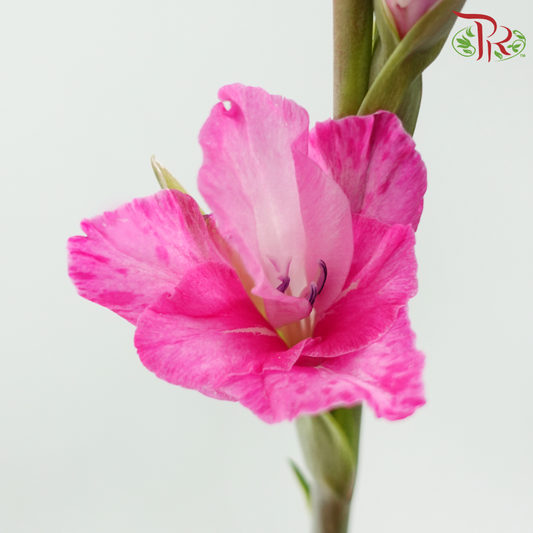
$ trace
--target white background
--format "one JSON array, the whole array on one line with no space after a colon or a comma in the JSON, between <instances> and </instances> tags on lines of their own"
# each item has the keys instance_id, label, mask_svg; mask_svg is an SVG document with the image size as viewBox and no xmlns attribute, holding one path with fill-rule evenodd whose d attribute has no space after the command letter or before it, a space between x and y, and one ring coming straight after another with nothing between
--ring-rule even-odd
<instances>
[{"instance_id":1,"label":"white background","mask_svg":"<svg viewBox=\"0 0 533 533\"><path fill-rule=\"evenodd\" d=\"M0 21L1 272L0 399L0 531L8 533L171 533L305 533L309 526L303 499L287 465L288 456L301 461L293 425L267 426L238 404L218 402L158 380L140 365L133 344L133 327L109 311L78 297L66 274L65 240L79 231L79 220L159 190L148 161L154 153L198 199L195 178L202 159L196 137L222 85L237 81L290 97L309 110L312 122L330 117L332 94L331 6L329 0L129 0L21 0L3 5ZM360 471L350 532L365 533L517 533L533 531L533 340L533 237L532 106L533 8L527 1L468 0L464 12L489 14L502 24L521 30L532 43L523 58L492 64L458 56L449 43L425 75L425 90L415 139L429 170L429 189L417 243L420 290L410 309L419 347L427 353L427 405L407 421L388 423L365 411Z\"/></svg>"}]
</instances>

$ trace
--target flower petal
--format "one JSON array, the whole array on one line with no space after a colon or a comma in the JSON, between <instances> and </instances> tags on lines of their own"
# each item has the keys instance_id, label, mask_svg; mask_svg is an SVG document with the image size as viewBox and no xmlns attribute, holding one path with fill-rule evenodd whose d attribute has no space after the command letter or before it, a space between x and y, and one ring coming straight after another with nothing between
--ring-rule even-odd
<instances>
[{"instance_id":1,"label":"flower petal","mask_svg":"<svg viewBox=\"0 0 533 533\"><path fill-rule=\"evenodd\" d=\"M379 112L373 115L358 117L353 116L334 121L330 120L317 124L310 134L310 155L341 187L349 199L352 213L367 216L388 224L410 224L416 229L422 212L423 198L426 188L426 171L425 166L415 148L415 144L411 137L404 131L400 121L395 115L387 112Z\"/></svg>"},{"instance_id":2,"label":"flower petal","mask_svg":"<svg viewBox=\"0 0 533 533\"><path fill-rule=\"evenodd\" d=\"M414 253L415 238L411 226L389 226L381 223L376 220L354 215L354 252L352 264L343 290L336 302L322 315L318 315L313 337L321 341L311 353L303 352L314 357L334 357L361 349L379 339L392 325L396 319L399 309L407 304L408 300L416 294L417 287L416 272L417 265Z\"/></svg>"},{"instance_id":3,"label":"flower petal","mask_svg":"<svg viewBox=\"0 0 533 533\"><path fill-rule=\"evenodd\" d=\"M213 210L222 235L236 250L255 283L253 292L264 299L268 318L275 327L309 316L311 305L303 298L297 298L316 276L318 259L327 260L320 255L326 254L339 272L340 286L347 271L351 253L345 249L349 224L347 200L326 175L307 158L308 142L308 117L306 112L292 101L270 95L261 89L234 85L222 88L218 97L231 103L228 111L222 102L214 107L200 134L200 142L204 151L204 162L199 175L199 188ZM289 276L291 292L284 293L276 289ZM320 196L311 190L311 185L318 187L326 196ZM333 288L324 293L324 301L332 299ZM337 245L337 254L330 253Z\"/></svg>"},{"instance_id":4,"label":"flower petal","mask_svg":"<svg viewBox=\"0 0 533 533\"><path fill-rule=\"evenodd\" d=\"M328 359L318 367L294 366L289 372L267 371L260 375L241 376L232 378L222 387L223 391L237 399L263 420L270 423L293 419L302 414L314 414L342 406L351 406L366 401L378 416L393 420L407 417L425 403L421 378L424 356L414 346L414 334L410 327L406 309L403 307L391 329L378 341L358 351L336 358Z\"/></svg>"},{"instance_id":5,"label":"flower petal","mask_svg":"<svg viewBox=\"0 0 533 533\"><path fill-rule=\"evenodd\" d=\"M82 222L81 226L87 237L77 236L69 239L69 274L81 296L110 309L134 324L145 308L162 294L172 290L188 270L199 263L221 259L210 237L203 218L195 201L189 196L177 191L164 190L151 197L135 200L113 211Z\"/></svg>"},{"instance_id":6,"label":"flower petal","mask_svg":"<svg viewBox=\"0 0 533 533\"><path fill-rule=\"evenodd\" d=\"M198 390L208 395L215 395L218 386L233 375L260 373L267 369L290 369L299 356L298 350L287 351L286 345L250 301L235 271L229 266L219 263L205 263L188 271L172 294L166 294L150 305L140 317L135 337L135 345L143 364L160 378L177 385Z\"/></svg>"},{"instance_id":7,"label":"flower petal","mask_svg":"<svg viewBox=\"0 0 533 533\"><path fill-rule=\"evenodd\" d=\"M354 249L353 238L352 219L348 199L339 186L324 174L317 165L306 156L294 151L294 158L301 205L302 218L306 234L306 285L315 279L319 270L319 261L323 262L327 269L327 278L322 291L316 299L314 306L317 312L325 311L338 296L344 284L349 271Z\"/></svg>"},{"instance_id":8,"label":"flower petal","mask_svg":"<svg viewBox=\"0 0 533 533\"><path fill-rule=\"evenodd\" d=\"M422 16L442 0L418 0L414 1L410 0L384 0L390 10L396 24L400 38L403 38Z\"/></svg>"}]
</instances>

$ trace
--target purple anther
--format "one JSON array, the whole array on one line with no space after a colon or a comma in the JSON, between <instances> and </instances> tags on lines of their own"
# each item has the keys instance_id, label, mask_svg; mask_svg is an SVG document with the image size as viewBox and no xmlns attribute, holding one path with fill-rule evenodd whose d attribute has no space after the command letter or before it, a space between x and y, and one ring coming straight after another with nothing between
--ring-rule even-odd
<instances>
[{"instance_id":1,"label":"purple anther","mask_svg":"<svg viewBox=\"0 0 533 533\"><path fill-rule=\"evenodd\" d=\"M324 287L327 277L327 268L325 263L323 260L319 260L318 262L320 269L320 271L317 282L317 286L318 290L317 295L321 293Z\"/></svg>"},{"instance_id":2,"label":"purple anther","mask_svg":"<svg viewBox=\"0 0 533 533\"><path fill-rule=\"evenodd\" d=\"M288 276L278 278L282 281L281 282L280 284L277 288L277 290L283 293L285 293L285 292L289 286L290 282L290 277Z\"/></svg>"},{"instance_id":3,"label":"purple anther","mask_svg":"<svg viewBox=\"0 0 533 533\"><path fill-rule=\"evenodd\" d=\"M318 292L317 285L313 280L310 285L310 291L306 297L306 298L312 306L313 305L316 299Z\"/></svg>"}]
</instances>

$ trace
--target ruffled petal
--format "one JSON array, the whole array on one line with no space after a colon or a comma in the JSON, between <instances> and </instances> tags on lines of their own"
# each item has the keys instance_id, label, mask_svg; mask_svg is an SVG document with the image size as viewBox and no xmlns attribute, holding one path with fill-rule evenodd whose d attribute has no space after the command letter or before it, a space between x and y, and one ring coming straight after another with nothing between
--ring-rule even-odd
<instances>
[{"instance_id":1,"label":"ruffled petal","mask_svg":"<svg viewBox=\"0 0 533 533\"><path fill-rule=\"evenodd\" d=\"M110 309L134 324L146 307L161 295L173 289L188 270L197 264L207 261L221 261L220 257L213 244L204 220L195 201L189 196L173 190L164 190L150 197L135 200L113 211L82 222L81 227L87 236L74 236L68 241L69 259L69 274L80 295Z\"/></svg>"},{"instance_id":2,"label":"ruffled petal","mask_svg":"<svg viewBox=\"0 0 533 533\"><path fill-rule=\"evenodd\" d=\"M307 158L308 142L308 117L306 111L289 100L270 95L261 89L234 85L222 88L218 96L231 104L228 110L222 102L214 107L200 134L200 140L204 153L204 162L199 175L199 188L214 212L221 234L239 254L247 271L255 282L254 293L264 299L268 319L275 327L304 318L311 312L311 305L303 298L297 298L317 275L318 259L326 260L322 255L327 254L342 284L351 256L346 239L350 223L346 198L320 169ZM276 289L290 277L290 290L284 293ZM313 185L326 194L321 197L310 190ZM323 298L332 300L333 289L328 289ZM337 245L337 254L330 253ZM328 240L323 237L328 234L332 237Z\"/></svg>"},{"instance_id":3,"label":"ruffled petal","mask_svg":"<svg viewBox=\"0 0 533 533\"><path fill-rule=\"evenodd\" d=\"M188 271L172 294L164 295L146 309L139 319L135 339L135 345L143 364L160 378L172 383L197 390L211 396L216 396L219 385L233 375L254 374L270 369L289 370L300 355L298 350L288 351L284 343L274 330L255 308L242 286L236 273L231 267L220 263L205 263ZM232 394L225 394L226 399L231 398Z\"/></svg>"},{"instance_id":4,"label":"ruffled petal","mask_svg":"<svg viewBox=\"0 0 533 533\"><path fill-rule=\"evenodd\" d=\"M423 354L414 347L414 337L405 308L399 312L398 317L391 329L378 341L362 349L341 357L325 360L321 365L314 367L295 365L289 372L267 371L260 375L250 375L231 378L221 389L250 409L263 420L270 423L293 419L302 414L314 414L343 406L351 406L364 402L370 405L378 416L393 420L407 417L425 403L421 377L424 360Z\"/></svg>"},{"instance_id":5,"label":"ruffled petal","mask_svg":"<svg viewBox=\"0 0 533 533\"><path fill-rule=\"evenodd\" d=\"M353 116L338 120L330 120L317 124L310 134L310 155L341 187L349 199L352 213L374 218L387 224L410 224L416 229L422 212L423 204L423 196L426 190L426 169L411 137L404 131L400 121L395 115L387 112L379 112L373 115L358 117Z\"/></svg>"},{"instance_id":6,"label":"ruffled petal","mask_svg":"<svg viewBox=\"0 0 533 533\"><path fill-rule=\"evenodd\" d=\"M334 304L324 313L318 315L313 337L320 341L312 353L306 354L316 357L334 357L361 349L379 339L392 325L396 319L398 312L416 293L417 288L416 271L417 267L414 251L415 238L411 226L390 226L365 217L353 215L354 253L351 268L343 290Z\"/></svg>"}]
</instances>

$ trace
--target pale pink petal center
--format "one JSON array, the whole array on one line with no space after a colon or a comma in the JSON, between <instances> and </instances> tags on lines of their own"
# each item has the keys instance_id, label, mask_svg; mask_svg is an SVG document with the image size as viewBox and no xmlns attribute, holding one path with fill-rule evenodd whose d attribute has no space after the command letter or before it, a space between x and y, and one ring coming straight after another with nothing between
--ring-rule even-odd
<instances>
[{"instance_id":1,"label":"pale pink petal center","mask_svg":"<svg viewBox=\"0 0 533 533\"><path fill-rule=\"evenodd\" d=\"M233 85L222 88L218 96L227 103L215 105L201 133L200 139L204 152L204 163L199 176L199 187L212 209L222 235L241 257L244 265L255 283L253 293L263 298L268 319L276 328L309 316L316 299L318 305L328 305L340 290L348 271L351 254L351 226L348 201L340 188L308 158L308 117L306 112L292 101L268 94L260 89ZM328 282L319 291L318 284L323 271L320 260L328 266Z\"/></svg>"}]
</instances>

